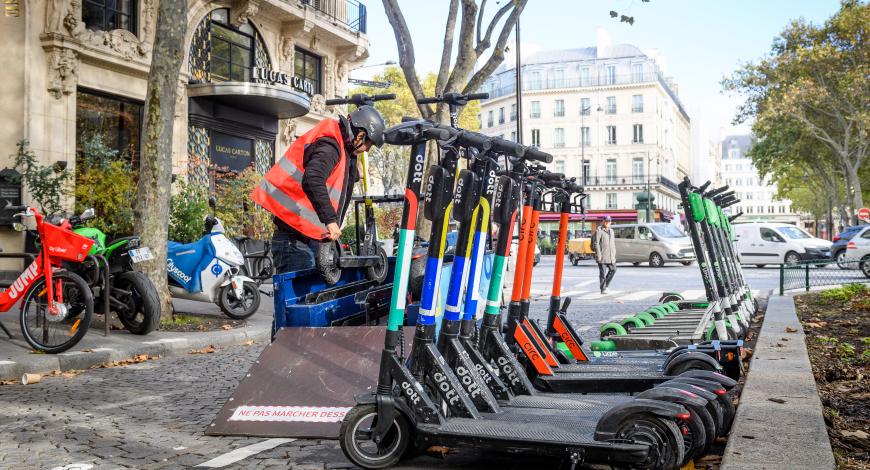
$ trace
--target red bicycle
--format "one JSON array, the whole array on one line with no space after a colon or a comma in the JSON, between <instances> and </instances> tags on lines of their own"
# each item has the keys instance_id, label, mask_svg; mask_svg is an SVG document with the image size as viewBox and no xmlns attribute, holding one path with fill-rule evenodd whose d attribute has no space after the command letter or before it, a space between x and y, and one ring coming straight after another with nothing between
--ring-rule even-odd
<instances>
[{"instance_id":1,"label":"red bicycle","mask_svg":"<svg viewBox=\"0 0 870 470\"><path fill-rule=\"evenodd\" d=\"M61 268L62 261L83 262L95 241L72 232L69 222L63 219L58 226L44 221L44 217L35 208L24 206L7 206L8 210L21 211L15 217L34 217L41 247L37 257L8 288L0 294L0 312L7 312L20 301L20 327L25 340L34 349L48 353L60 353L76 345L86 333L93 314L93 296L85 280L73 273Z\"/></svg>"}]
</instances>

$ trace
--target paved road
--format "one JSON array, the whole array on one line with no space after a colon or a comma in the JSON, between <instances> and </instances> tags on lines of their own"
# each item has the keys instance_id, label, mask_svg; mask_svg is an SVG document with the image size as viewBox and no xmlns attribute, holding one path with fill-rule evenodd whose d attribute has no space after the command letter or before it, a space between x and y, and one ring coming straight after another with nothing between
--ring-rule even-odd
<instances>
[{"instance_id":1,"label":"paved road","mask_svg":"<svg viewBox=\"0 0 870 470\"><path fill-rule=\"evenodd\" d=\"M28 386L8 385L0 387L0 468L49 470L73 464L93 465L95 469L122 468L187 468L218 459L214 466L231 460L224 454L248 446L252 455L222 468L344 468L349 466L335 441L299 440L288 442L241 437L209 437L202 433L256 358L264 344L219 349L216 353L172 357L121 367L93 370L71 377L45 377L40 383ZM696 267L670 266L658 269L644 267L620 266L612 285L612 294L602 297L597 292L597 268L591 264L565 268L563 292L573 297L571 319L588 339L594 339L597 325L616 315L627 315L654 303L662 290L688 291L700 296L702 287ZM544 317L553 263L552 258L545 257L539 265L533 291L539 300L534 303L533 316ZM461 454L444 461L425 456L412 461L407 468L439 466L486 467L495 463L490 460L469 464ZM771 289L778 283L778 270L750 268L745 273L754 289ZM497 464L516 466L517 462L513 460Z\"/></svg>"}]
</instances>

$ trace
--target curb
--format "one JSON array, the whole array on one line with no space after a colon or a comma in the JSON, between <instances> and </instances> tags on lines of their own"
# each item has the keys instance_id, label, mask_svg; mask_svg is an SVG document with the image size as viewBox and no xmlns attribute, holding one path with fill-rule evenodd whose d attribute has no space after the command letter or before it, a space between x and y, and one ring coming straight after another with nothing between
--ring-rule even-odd
<instances>
[{"instance_id":1,"label":"curb","mask_svg":"<svg viewBox=\"0 0 870 470\"><path fill-rule=\"evenodd\" d=\"M834 469L836 465L824 421L822 404L819 398L806 347L804 331L797 317L792 296L770 295L764 321L755 349L734 422L722 461L721 470L766 469Z\"/></svg>"},{"instance_id":2,"label":"curb","mask_svg":"<svg viewBox=\"0 0 870 470\"><path fill-rule=\"evenodd\" d=\"M0 380L19 380L24 373L47 374L58 370L62 372L73 370L87 369L107 363L128 360L138 355L145 354L162 357L185 354L192 350L204 348L210 345L217 347L237 345L249 341L269 341L272 332L268 325L214 333L200 333L187 337L174 337L151 340L147 340L147 336L142 338L144 341L134 343L129 346L107 348L94 348L87 352L81 351L73 351L52 355L33 354L27 357L26 361L18 361L0 360Z\"/></svg>"}]
</instances>

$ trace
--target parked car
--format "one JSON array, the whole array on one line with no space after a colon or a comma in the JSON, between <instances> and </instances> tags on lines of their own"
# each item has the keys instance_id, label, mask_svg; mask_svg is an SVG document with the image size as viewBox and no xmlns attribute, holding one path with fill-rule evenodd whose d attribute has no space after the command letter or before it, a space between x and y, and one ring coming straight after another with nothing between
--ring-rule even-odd
<instances>
[{"instance_id":1,"label":"parked car","mask_svg":"<svg viewBox=\"0 0 870 470\"><path fill-rule=\"evenodd\" d=\"M691 240L682 230L670 223L644 223L640 224L613 225L615 240L616 262L632 262L635 266L647 261L651 267L660 267L669 262L678 262L687 266L693 263L696 259Z\"/></svg>"},{"instance_id":2,"label":"parked car","mask_svg":"<svg viewBox=\"0 0 870 470\"><path fill-rule=\"evenodd\" d=\"M857 225L847 227L833 238L833 243L831 249L832 257L836 262L838 267L842 269L846 269L850 267L846 265L845 260L847 257L847 247L848 243L855 235L863 230L868 225Z\"/></svg>"},{"instance_id":3,"label":"parked car","mask_svg":"<svg viewBox=\"0 0 870 470\"><path fill-rule=\"evenodd\" d=\"M781 263L794 264L804 260L830 259L832 242L814 237L802 229L794 225L782 223L753 222L749 223L734 224L734 228L738 257L741 264L755 265L761 268L768 264L777 264Z\"/></svg>"},{"instance_id":4,"label":"parked car","mask_svg":"<svg viewBox=\"0 0 870 470\"><path fill-rule=\"evenodd\" d=\"M851 239L847 244L846 255L846 259L852 260L856 259L860 260L858 266L865 276L870 277L870 225L863 225L857 233L853 235ZM845 263L850 265L853 263ZM850 268L854 266L846 266Z\"/></svg>"}]
</instances>

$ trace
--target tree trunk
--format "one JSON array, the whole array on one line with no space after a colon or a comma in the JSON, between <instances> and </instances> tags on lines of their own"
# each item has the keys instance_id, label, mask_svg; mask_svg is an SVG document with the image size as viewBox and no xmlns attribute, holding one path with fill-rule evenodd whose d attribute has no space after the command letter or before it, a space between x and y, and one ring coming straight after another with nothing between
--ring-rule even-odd
<instances>
[{"instance_id":1,"label":"tree trunk","mask_svg":"<svg viewBox=\"0 0 870 470\"><path fill-rule=\"evenodd\" d=\"M857 211L863 207L863 197L860 178L858 174L858 169L850 165L847 165L847 173L846 173L848 188L851 193L851 201L849 201L852 207L850 213L853 225L858 225L857 215Z\"/></svg>"},{"instance_id":2,"label":"tree trunk","mask_svg":"<svg viewBox=\"0 0 870 470\"><path fill-rule=\"evenodd\" d=\"M183 43L186 30L187 0L161 0L159 4L155 38L146 94L143 140L138 179L137 199L134 205L134 229L141 237L143 245L149 247L155 256L153 260L139 264L139 268L144 272L156 287L161 301L161 314L173 311L167 284L166 263L171 183L173 129L180 68L184 56Z\"/></svg>"}]
</instances>

